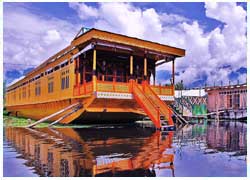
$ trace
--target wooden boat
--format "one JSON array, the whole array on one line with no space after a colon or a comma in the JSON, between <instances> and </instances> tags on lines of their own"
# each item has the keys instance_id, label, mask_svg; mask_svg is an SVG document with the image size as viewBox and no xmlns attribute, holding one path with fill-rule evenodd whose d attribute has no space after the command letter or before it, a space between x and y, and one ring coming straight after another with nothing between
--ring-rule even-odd
<instances>
[{"instance_id":1,"label":"wooden boat","mask_svg":"<svg viewBox=\"0 0 250 180\"><path fill-rule=\"evenodd\" d=\"M148 116L154 123L158 129L165 125L173 125L169 105L174 99L174 66L176 58L181 57L185 55L185 50L161 44L96 29L89 29L86 33L84 28L82 28L69 46L54 55L30 72L22 79L7 88L6 99L6 109L14 115L26 117L37 120L48 120L66 124L75 121L83 123L114 121L118 123L123 121L134 121L144 116ZM172 79L171 84L162 86L160 85L155 85L156 66L169 62L172 62ZM150 85L150 79L154 80Z\"/></svg>"}]
</instances>

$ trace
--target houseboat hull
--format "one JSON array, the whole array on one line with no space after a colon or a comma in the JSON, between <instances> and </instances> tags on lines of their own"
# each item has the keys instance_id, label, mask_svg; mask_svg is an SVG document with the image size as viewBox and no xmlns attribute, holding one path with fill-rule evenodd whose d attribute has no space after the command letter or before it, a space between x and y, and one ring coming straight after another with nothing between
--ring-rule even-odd
<instances>
[{"instance_id":1,"label":"houseboat hull","mask_svg":"<svg viewBox=\"0 0 250 180\"><path fill-rule=\"evenodd\" d=\"M88 97L69 99L58 101L42 103L11 106L6 107L7 111L13 116L29 118L35 120L39 120L50 115L55 113L65 108L78 102L80 102L83 106L71 115L59 122L63 124L74 123L80 124L101 123L124 123L133 122L141 119L147 115L144 112L137 104L133 99L98 99L93 95ZM69 112L71 110L68 110L58 115L47 120L51 122L58 120L61 117Z\"/></svg>"}]
</instances>

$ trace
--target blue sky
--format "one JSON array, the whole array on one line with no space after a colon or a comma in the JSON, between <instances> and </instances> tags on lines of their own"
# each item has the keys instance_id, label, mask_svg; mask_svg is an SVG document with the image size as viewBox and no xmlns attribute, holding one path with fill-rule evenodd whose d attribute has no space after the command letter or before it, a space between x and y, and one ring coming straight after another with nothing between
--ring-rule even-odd
<instances>
[{"instance_id":1,"label":"blue sky","mask_svg":"<svg viewBox=\"0 0 250 180\"><path fill-rule=\"evenodd\" d=\"M35 65L39 64L47 58L69 44L81 26L93 27L137 37L179 47L186 49L187 54L186 57L178 59L176 65L176 76L177 82L181 80L189 87L200 86L206 84L220 83L222 81L226 83L230 80L236 83L238 79L242 83L246 81L246 3L155 3L4 3L4 78L8 83L22 76ZM157 78L158 82L163 84L169 82L169 73L171 68L168 64L158 67Z\"/></svg>"}]
</instances>

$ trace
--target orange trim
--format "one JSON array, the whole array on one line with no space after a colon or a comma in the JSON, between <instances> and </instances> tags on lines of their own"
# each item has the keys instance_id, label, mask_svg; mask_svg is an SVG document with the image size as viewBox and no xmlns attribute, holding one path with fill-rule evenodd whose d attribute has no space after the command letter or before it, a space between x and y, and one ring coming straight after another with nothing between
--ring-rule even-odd
<instances>
[{"instance_id":1,"label":"orange trim","mask_svg":"<svg viewBox=\"0 0 250 180\"><path fill-rule=\"evenodd\" d=\"M156 104L155 104L150 100L148 96L145 95L145 94L139 87L135 82L134 80L130 80L131 82L132 88L131 88L135 99L140 106L142 107L145 112L150 118L155 125L157 129L161 127L160 120L160 113L158 107L156 107Z\"/></svg>"}]
</instances>

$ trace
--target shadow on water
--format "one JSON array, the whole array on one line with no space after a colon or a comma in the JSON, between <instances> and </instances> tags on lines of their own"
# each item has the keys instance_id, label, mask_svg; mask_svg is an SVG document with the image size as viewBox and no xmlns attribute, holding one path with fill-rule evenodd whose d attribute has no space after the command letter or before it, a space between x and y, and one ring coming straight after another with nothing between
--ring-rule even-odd
<instances>
[{"instance_id":1,"label":"shadow on water","mask_svg":"<svg viewBox=\"0 0 250 180\"><path fill-rule=\"evenodd\" d=\"M15 176L7 166L16 166L17 169L23 169L22 165L29 168L21 175L29 177L32 173L39 176L112 176L246 176L246 124L233 122L217 123L204 121L200 124L188 125L181 128L178 128L176 132L170 132L166 134L147 128L142 128L127 126L118 126L86 128L58 128L54 129L50 128L33 129L21 128L5 128L4 146L4 166L4 176ZM17 158L23 160L21 164L16 162ZM9 155L15 150L17 155ZM13 163L6 163L12 158ZM197 172L196 168L202 169Z\"/></svg>"}]
</instances>

